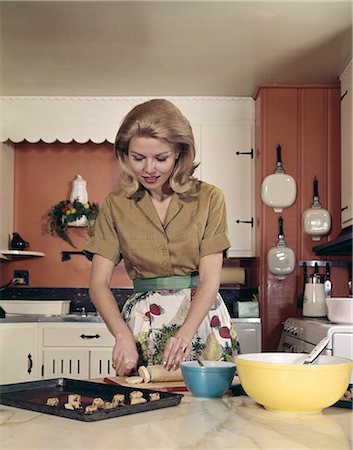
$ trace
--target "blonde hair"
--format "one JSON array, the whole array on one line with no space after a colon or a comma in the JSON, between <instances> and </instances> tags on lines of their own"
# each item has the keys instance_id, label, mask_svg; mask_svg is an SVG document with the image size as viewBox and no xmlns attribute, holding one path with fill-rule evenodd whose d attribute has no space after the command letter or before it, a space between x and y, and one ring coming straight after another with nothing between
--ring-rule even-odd
<instances>
[{"instance_id":1,"label":"blonde hair","mask_svg":"<svg viewBox=\"0 0 353 450\"><path fill-rule=\"evenodd\" d=\"M130 196L136 193L141 187L136 177L130 168L128 161L128 152L130 140L135 136L144 137L149 137L157 139L163 139L174 146L179 153L173 172L169 180L170 187L177 193L184 193L189 190L194 180L193 174L198 164L194 162L195 156L195 146L193 133L189 122L175 105L169 101L164 99L154 99L134 107L125 117L119 129L115 140L114 149L122 170L122 183L125 190Z\"/></svg>"}]
</instances>

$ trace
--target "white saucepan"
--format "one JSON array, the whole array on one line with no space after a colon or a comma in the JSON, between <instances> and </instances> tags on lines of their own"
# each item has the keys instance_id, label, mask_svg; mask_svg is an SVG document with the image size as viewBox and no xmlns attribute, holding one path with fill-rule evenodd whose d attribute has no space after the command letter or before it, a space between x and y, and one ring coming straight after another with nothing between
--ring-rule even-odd
<instances>
[{"instance_id":1,"label":"white saucepan","mask_svg":"<svg viewBox=\"0 0 353 450\"><path fill-rule=\"evenodd\" d=\"M292 205L295 201L297 193L297 188L296 183L293 177L285 173L283 167L281 155L281 146L277 145L277 159L276 168L274 173L264 178L261 188L261 198L265 205L273 208L275 212L280 213L283 209Z\"/></svg>"},{"instance_id":2,"label":"white saucepan","mask_svg":"<svg viewBox=\"0 0 353 450\"><path fill-rule=\"evenodd\" d=\"M327 235L331 228L331 215L327 210L322 208L319 200L318 189L318 180L316 175L313 182L313 192L314 190L313 202L310 208L305 210L302 217L302 225L305 233L312 236L312 240L317 241L321 239L321 236Z\"/></svg>"},{"instance_id":3,"label":"white saucepan","mask_svg":"<svg viewBox=\"0 0 353 450\"><path fill-rule=\"evenodd\" d=\"M267 254L267 261L268 269L271 273L275 275L278 280L285 279L285 277L293 272L295 268L295 264L296 260L294 251L291 248L287 247L284 237L283 224L283 220L281 216L278 218L279 230L278 241L276 247L270 248Z\"/></svg>"}]
</instances>

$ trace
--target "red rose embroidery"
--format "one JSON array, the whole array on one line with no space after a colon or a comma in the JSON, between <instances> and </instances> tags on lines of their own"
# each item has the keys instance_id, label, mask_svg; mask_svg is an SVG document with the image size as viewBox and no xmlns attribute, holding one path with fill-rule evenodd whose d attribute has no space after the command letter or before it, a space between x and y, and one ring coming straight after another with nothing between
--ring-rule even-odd
<instances>
[{"instance_id":1,"label":"red rose embroidery","mask_svg":"<svg viewBox=\"0 0 353 450\"><path fill-rule=\"evenodd\" d=\"M210 325L211 327L216 328L220 326L220 321L218 317L219 316L214 315L211 320Z\"/></svg>"},{"instance_id":2,"label":"red rose embroidery","mask_svg":"<svg viewBox=\"0 0 353 450\"><path fill-rule=\"evenodd\" d=\"M150 307L150 313L154 315L160 315L161 313L161 309L159 305L155 304L151 304Z\"/></svg>"},{"instance_id":3,"label":"red rose embroidery","mask_svg":"<svg viewBox=\"0 0 353 450\"><path fill-rule=\"evenodd\" d=\"M230 331L230 329L229 328L224 326L219 329L219 333L222 338L231 338Z\"/></svg>"},{"instance_id":4,"label":"red rose embroidery","mask_svg":"<svg viewBox=\"0 0 353 450\"><path fill-rule=\"evenodd\" d=\"M149 320L151 316L151 315L150 311L148 311L145 313L145 318L146 316Z\"/></svg>"}]
</instances>

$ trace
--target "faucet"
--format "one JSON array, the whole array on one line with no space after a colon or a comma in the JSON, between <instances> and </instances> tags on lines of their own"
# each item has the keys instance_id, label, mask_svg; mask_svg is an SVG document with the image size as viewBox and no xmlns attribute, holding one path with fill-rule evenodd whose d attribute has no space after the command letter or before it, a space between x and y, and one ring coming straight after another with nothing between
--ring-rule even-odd
<instances>
[{"instance_id":1,"label":"faucet","mask_svg":"<svg viewBox=\"0 0 353 450\"><path fill-rule=\"evenodd\" d=\"M87 314L86 309L84 306L80 308L75 309L80 312L82 317L87 317Z\"/></svg>"}]
</instances>

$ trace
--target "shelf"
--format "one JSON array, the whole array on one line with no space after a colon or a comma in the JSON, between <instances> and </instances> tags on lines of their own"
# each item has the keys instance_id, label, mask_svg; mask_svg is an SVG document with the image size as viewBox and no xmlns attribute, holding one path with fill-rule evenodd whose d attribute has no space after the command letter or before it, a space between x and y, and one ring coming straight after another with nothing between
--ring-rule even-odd
<instances>
[{"instance_id":1,"label":"shelf","mask_svg":"<svg viewBox=\"0 0 353 450\"><path fill-rule=\"evenodd\" d=\"M17 250L0 250L0 259L2 260L6 260L8 261L18 259L32 258L39 257L44 257L45 255L44 253L40 252L27 251Z\"/></svg>"},{"instance_id":2,"label":"shelf","mask_svg":"<svg viewBox=\"0 0 353 450\"><path fill-rule=\"evenodd\" d=\"M352 248L353 238L352 225L342 230L341 234L335 239L324 244L318 245L320 246L313 247L313 251L316 255L321 256L352 256Z\"/></svg>"}]
</instances>

